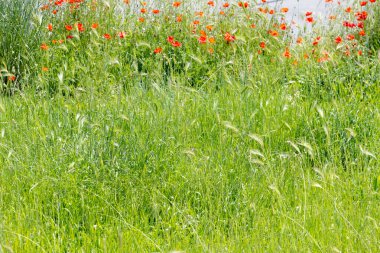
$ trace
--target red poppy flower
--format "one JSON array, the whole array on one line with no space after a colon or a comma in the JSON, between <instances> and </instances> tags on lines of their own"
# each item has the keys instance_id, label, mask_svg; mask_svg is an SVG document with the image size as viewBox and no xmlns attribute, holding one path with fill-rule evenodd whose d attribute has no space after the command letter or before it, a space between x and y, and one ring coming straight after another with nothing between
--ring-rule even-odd
<instances>
[{"instance_id":1,"label":"red poppy flower","mask_svg":"<svg viewBox=\"0 0 380 253\"><path fill-rule=\"evenodd\" d=\"M307 17L306 20L307 22L312 23L314 22L314 18L312 17Z\"/></svg>"},{"instance_id":2,"label":"red poppy flower","mask_svg":"<svg viewBox=\"0 0 380 253\"><path fill-rule=\"evenodd\" d=\"M170 44L171 43L174 41L174 37L172 36L168 36L167 40Z\"/></svg>"},{"instance_id":3,"label":"red poppy flower","mask_svg":"<svg viewBox=\"0 0 380 253\"><path fill-rule=\"evenodd\" d=\"M183 45L179 42L177 41L173 41L175 42L171 43L173 47L180 47Z\"/></svg>"},{"instance_id":4,"label":"red poppy flower","mask_svg":"<svg viewBox=\"0 0 380 253\"><path fill-rule=\"evenodd\" d=\"M160 54L162 52L162 48L161 47L157 47L154 51L154 54Z\"/></svg>"},{"instance_id":5,"label":"red poppy flower","mask_svg":"<svg viewBox=\"0 0 380 253\"><path fill-rule=\"evenodd\" d=\"M84 32L85 31L84 27L82 23L78 23L77 26L79 32Z\"/></svg>"},{"instance_id":6,"label":"red poppy flower","mask_svg":"<svg viewBox=\"0 0 380 253\"><path fill-rule=\"evenodd\" d=\"M207 37L203 35L198 38L198 42L201 44L203 44L207 43Z\"/></svg>"},{"instance_id":7,"label":"red poppy flower","mask_svg":"<svg viewBox=\"0 0 380 253\"><path fill-rule=\"evenodd\" d=\"M13 81L12 82L16 80L16 76L14 75L10 75L12 76L8 76L7 80L9 81Z\"/></svg>"},{"instance_id":8,"label":"red poppy flower","mask_svg":"<svg viewBox=\"0 0 380 253\"><path fill-rule=\"evenodd\" d=\"M279 35L279 33L275 30L269 30L268 32L270 35L275 37Z\"/></svg>"},{"instance_id":9,"label":"red poppy flower","mask_svg":"<svg viewBox=\"0 0 380 253\"><path fill-rule=\"evenodd\" d=\"M335 42L336 44L340 44L343 40L340 36L338 36L335 38Z\"/></svg>"},{"instance_id":10,"label":"red poppy flower","mask_svg":"<svg viewBox=\"0 0 380 253\"><path fill-rule=\"evenodd\" d=\"M284 57L286 58L290 58L291 56L291 55L288 48L286 48L284 53L283 54Z\"/></svg>"},{"instance_id":11,"label":"red poppy flower","mask_svg":"<svg viewBox=\"0 0 380 253\"><path fill-rule=\"evenodd\" d=\"M348 34L347 37L348 40L354 40L355 38L355 36L351 34Z\"/></svg>"},{"instance_id":12,"label":"red poppy flower","mask_svg":"<svg viewBox=\"0 0 380 253\"><path fill-rule=\"evenodd\" d=\"M41 44L40 48L45 51L49 49L49 47L44 43L42 44Z\"/></svg>"},{"instance_id":13,"label":"red poppy flower","mask_svg":"<svg viewBox=\"0 0 380 253\"><path fill-rule=\"evenodd\" d=\"M287 13L289 10L289 8L285 7L283 9L282 7L280 11L283 13Z\"/></svg>"},{"instance_id":14,"label":"red poppy flower","mask_svg":"<svg viewBox=\"0 0 380 253\"><path fill-rule=\"evenodd\" d=\"M231 33L226 32L224 36L224 38L227 43L235 41L236 37L235 36L230 34Z\"/></svg>"},{"instance_id":15,"label":"red poppy flower","mask_svg":"<svg viewBox=\"0 0 380 253\"><path fill-rule=\"evenodd\" d=\"M126 32L119 32L118 35L119 38L124 39L126 34L124 33Z\"/></svg>"}]
</instances>

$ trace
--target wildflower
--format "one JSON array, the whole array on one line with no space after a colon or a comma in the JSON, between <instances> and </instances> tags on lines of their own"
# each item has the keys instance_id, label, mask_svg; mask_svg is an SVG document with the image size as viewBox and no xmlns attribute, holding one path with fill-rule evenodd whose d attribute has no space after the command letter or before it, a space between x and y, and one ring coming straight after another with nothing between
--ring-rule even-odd
<instances>
[{"instance_id":1,"label":"wildflower","mask_svg":"<svg viewBox=\"0 0 380 253\"><path fill-rule=\"evenodd\" d=\"M266 45L266 43L265 42L261 42L259 46L263 49L265 49Z\"/></svg>"},{"instance_id":2,"label":"wildflower","mask_svg":"<svg viewBox=\"0 0 380 253\"><path fill-rule=\"evenodd\" d=\"M321 39L321 37L319 36L313 41L312 45L313 43L313 46L317 46L319 43Z\"/></svg>"},{"instance_id":3,"label":"wildflower","mask_svg":"<svg viewBox=\"0 0 380 253\"><path fill-rule=\"evenodd\" d=\"M224 36L224 40L225 39L227 43L235 41L236 37L235 39L235 36L230 34L231 33L226 32Z\"/></svg>"},{"instance_id":4,"label":"wildflower","mask_svg":"<svg viewBox=\"0 0 380 253\"><path fill-rule=\"evenodd\" d=\"M269 30L268 32L270 35L275 37L279 35L277 31L275 30Z\"/></svg>"},{"instance_id":5,"label":"wildflower","mask_svg":"<svg viewBox=\"0 0 380 253\"><path fill-rule=\"evenodd\" d=\"M339 36L338 35L335 39L335 43L338 44L339 44L343 41L341 37Z\"/></svg>"},{"instance_id":6,"label":"wildflower","mask_svg":"<svg viewBox=\"0 0 380 253\"><path fill-rule=\"evenodd\" d=\"M139 17L138 21L142 23L146 20L142 17Z\"/></svg>"},{"instance_id":7,"label":"wildflower","mask_svg":"<svg viewBox=\"0 0 380 253\"><path fill-rule=\"evenodd\" d=\"M289 8L284 7L283 9L282 7L280 11L283 13L287 13L289 10Z\"/></svg>"},{"instance_id":8,"label":"wildflower","mask_svg":"<svg viewBox=\"0 0 380 253\"><path fill-rule=\"evenodd\" d=\"M50 22L50 24L48 24L47 29L51 32L53 30L53 26Z\"/></svg>"},{"instance_id":9,"label":"wildflower","mask_svg":"<svg viewBox=\"0 0 380 253\"><path fill-rule=\"evenodd\" d=\"M175 7L179 7L181 4L181 2L174 2L173 5Z\"/></svg>"},{"instance_id":10,"label":"wildflower","mask_svg":"<svg viewBox=\"0 0 380 253\"><path fill-rule=\"evenodd\" d=\"M49 69L46 67L42 67L42 71L45 72L47 72Z\"/></svg>"},{"instance_id":11,"label":"wildflower","mask_svg":"<svg viewBox=\"0 0 380 253\"><path fill-rule=\"evenodd\" d=\"M356 37L352 34L348 34L346 38L349 40L354 40L355 38Z\"/></svg>"},{"instance_id":12,"label":"wildflower","mask_svg":"<svg viewBox=\"0 0 380 253\"><path fill-rule=\"evenodd\" d=\"M111 39L111 35L107 33L103 35L103 38L107 40L110 40Z\"/></svg>"},{"instance_id":13,"label":"wildflower","mask_svg":"<svg viewBox=\"0 0 380 253\"><path fill-rule=\"evenodd\" d=\"M160 54L162 52L162 48L161 47L157 47L154 51L154 54Z\"/></svg>"},{"instance_id":14,"label":"wildflower","mask_svg":"<svg viewBox=\"0 0 380 253\"><path fill-rule=\"evenodd\" d=\"M119 31L118 36L120 39L124 39L126 34L124 33L126 32L120 32Z\"/></svg>"},{"instance_id":15,"label":"wildflower","mask_svg":"<svg viewBox=\"0 0 380 253\"><path fill-rule=\"evenodd\" d=\"M314 22L314 18L312 17L307 17L306 20L307 22L312 23Z\"/></svg>"},{"instance_id":16,"label":"wildflower","mask_svg":"<svg viewBox=\"0 0 380 253\"><path fill-rule=\"evenodd\" d=\"M82 23L78 23L77 26L79 32L84 32L85 31L84 27Z\"/></svg>"},{"instance_id":17,"label":"wildflower","mask_svg":"<svg viewBox=\"0 0 380 253\"><path fill-rule=\"evenodd\" d=\"M144 8L143 7L140 11L142 14L143 12L143 14L147 12L148 11Z\"/></svg>"},{"instance_id":18,"label":"wildflower","mask_svg":"<svg viewBox=\"0 0 380 253\"><path fill-rule=\"evenodd\" d=\"M180 42L176 41L175 41L173 36L168 36L167 41L174 47L181 47L182 45Z\"/></svg>"},{"instance_id":19,"label":"wildflower","mask_svg":"<svg viewBox=\"0 0 380 253\"><path fill-rule=\"evenodd\" d=\"M70 31L74 28L70 25L65 25L65 29L68 31Z\"/></svg>"},{"instance_id":20,"label":"wildflower","mask_svg":"<svg viewBox=\"0 0 380 253\"><path fill-rule=\"evenodd\" d=\"M39 9L42 11L50 10L48 9L50 8L48 4L44 5Z\"/></svg>"},{"instance_id":21,"label":"wildflower","mask_svg":"<svg viewBox=\"0 0 380 253\"><path fill-rule=\"evenodd\" d=\"M91 26L91 28L96 29L98 28L98 24L97 23L93 23Z\"/></svg>"},{"instance_id":22,"label":"wildflower","mask_svg":"<svg viewBox=\"0 0 380 253\"><path fill-rule=\"evenodd\" d=\"M16 80L16 76L15 75L11 75L9 76L8 76L7 80L9 81L13 81L12 82Z\"/></svg>"},{"instance_id":23,"label":"wildflower","mask_svg":"<svg viewBox=\"0 0 380 253\"><path fill-rule=\"evenodd\" d=\"M208 1L207 5L208 4L210 6L214 7L215 6L214 1Z\"/></svg>"},{"instance_id":24,"label":"wildflower","mask_svg":"<svg viewBox=\"0 0 380 253\"><path fill-rule=\"evenodd\" d=\"M286 48L284 53L283 54L284 57L286 58L290 58L291 56L291 55L288 48Z\"/></svg>"},{"instance_id":25,"label":"wildflower","mask_svg":"<svg viewBox=\"0 0 380 253\"><path fill-rule=\"evenodd\" d=\"M210 37L209 40L209 41L211 44L215 43L215 38L214 37Z\"/></svg>"},{"instance_id":26,"label":"wildflower","mask_svg":"<svg viewBox=\"0 0 380 253\"><path fill-rule=\"evenodd\" d=\"M44 43L42 44L41 44L40 48L45 51L49 49L49 47Z\"/></svg>"},{"instance_id":27,"label":"wildflower","mask_svg":"<svg viewBox=\"0 0 380 253\"><path fill-rule=\"evenodd\" d=\"M183 45L179 42L177 41L173 41L175 42L171 43L173 47L180 47Z\"/></svg>"},{"instance_id":28,"label":"wildflower","mask_svg":"<svg viewBox=\"0 0 380 253\"><path fill-rule=\"evenodd\" d=\"M359 12L355 13L355 15L357 19L357 21L365 21L367 18L368 17L368 13L365 11L361 11L363 12Z\"/></svg>"},{"instance_id":29,"label":"wildflower","mask_svg":"<svg viewBox=\"0 0 380 253\"><path fill-rule=\"evenodd\" d=\"M223 4L224 9L225 8L228 8L229 7L229 3L227 2Z\"/></svg>"},{"instance_id":30,"label":"wildflower","mask_svg":"<svg viewBox=\"0 0 380 253\"><path fill-rule=\"evenodd\" d=\"M238 6L244 8L248 8L249 5L248 2L243 2L245 3L241 2L238 2Z\"/></svg>"},{"instance_id":31,"label":"wildflower","mask_svg":"<svg viewBox=\"0 0 380 253\"><path fill-rule=\"evenodd\" d=\"M159 14L160 11L156 9L151 12L154 14Z\"/></svg>"},{"instance_id":32,"label":"wildflower","mask_svg":"<svg viewBox=\"0 0 380 253\"><path fill-rule=\"evenodd\" d=\"M168 36L167 40L170 44L171 43L174 41L174 37L172 36Z\"/></svg>"},{"instance_id":33,"label":"wildflower","mask_svg":"<svg viewBox=\"0 0 380 253\"><path fill-rule=\"evenodd\" d=\"M203 35L198 38L198 42L201 44L203 44L207 43L207 37Z\"/></svg>"}]
</instances>

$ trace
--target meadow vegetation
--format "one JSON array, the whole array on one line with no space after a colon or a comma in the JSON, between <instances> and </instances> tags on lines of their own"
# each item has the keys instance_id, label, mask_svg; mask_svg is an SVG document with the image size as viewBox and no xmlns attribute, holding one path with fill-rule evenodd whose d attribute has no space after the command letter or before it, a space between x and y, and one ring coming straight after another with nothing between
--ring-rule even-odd
<instances>
[{"instance_id":1,"label":"meadow vegetation","mask_svg":"<svg viewBox=\"0 0 380 253\"><path fill-rule=\"evenodd\" d=\"M40 2L36 0L2 0L0 4L0 67L1 71L0 122L0 252L256 252L378 252L380 248L380 166L379 162L380 138L380 54L380 12L379 1L355 1L350 5L329 0L333 11L324 21L310 13L300 13L310 29L297 28L298 34L292 33L295 25L284 17L289 10L284 5L275 9L263 2L202 2L195 6L190 2L161 1L157 2L73 0Z\"/></svg>"}]
</instances>

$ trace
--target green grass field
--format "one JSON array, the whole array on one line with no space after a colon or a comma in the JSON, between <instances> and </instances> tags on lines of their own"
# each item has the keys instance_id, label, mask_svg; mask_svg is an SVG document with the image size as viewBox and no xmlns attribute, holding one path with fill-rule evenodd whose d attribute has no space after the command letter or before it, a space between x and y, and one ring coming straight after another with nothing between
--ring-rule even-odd
<instances>
[{"instance_id":1,"label":"green grass field","mask_svg":"<svg viewBox=\"0 0 380 253\"><path fill-rule=\"evenodd\" d=\"M279 37L268 35L268 27L276 27L277 18L257 11L253 1L248 9L232 5L224 18L209 10L206 1L203 7L208 18L202 17L200 26L188 28L194 18L185 3L174 9L170 2L161 3L159 17L147 13L143 22L137 20L142 14L120 1L97 1L84 1L73 12L60 10L74 5L63 2L62 7L53 4L44 12L36 1L6 0L0 2L0 60L2 92L0 98L0 252L336 252L380 252L380 68L378 52L380 37L378 28L379 1L367 2L369 17L365 22L366 35L348 41L339 20L331 24L328 31L316 22L311 30L302 34L303 45L295 44L289 30L281 31ZM214 38L216 42L200 43L199 32L203 24L213 25L213 29L207 32L207 39ZM68 31L65 25L83 22L86 29L82 33L79 28ZM172 36L183 45L175 47L166 39ZM182 14L182 22L169 22L165 13L174 19ZM235 41L226 41L226 32L236 35ZM333 42L339 34L344 40L343 45ZM322 37L318 45L313 45L316 35ZM344 10L337 9L337 17L346 15ZM253 33L250 29L253 21L257 25ZM53 25L53 32L47 30L48 23ZM159 47L163 50L159 54L152 51ZM266 43L265 49L259 46L260 41ZM249 22L244 22L247 15L251 15ZM352 9L364 8L353 4ZM89 28L95 22L99 27ZM62 43L51 41L63 39ZM50 12L59 9L55 15Z\"/></svg>"}]
</instances>

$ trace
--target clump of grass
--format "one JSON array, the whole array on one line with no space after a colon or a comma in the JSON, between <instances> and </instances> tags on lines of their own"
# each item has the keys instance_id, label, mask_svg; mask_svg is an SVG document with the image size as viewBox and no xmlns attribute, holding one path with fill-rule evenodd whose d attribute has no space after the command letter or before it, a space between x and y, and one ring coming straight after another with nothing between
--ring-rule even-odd
<instances>
[{"instance_id":1,"label":"clump of grass","mask_svg":"<svg viewBox=\"0 0 380 253\"><path fill-rule=\"evenodd\" d=\"M371 20L369 30L369 47L373 50L375 54L378 53L379 53L379 58L380 56L380 11L380 5L379 7L378 5L374 7L373 13L373 17Z\"/></svg>"},{"instance_id":2,"label":"clump of grass","mask_svg":"<svg viewBox=\"0 0 380 253\"><path fill-rule=\"evenodd\" d=\"M2 69L2 73L3 92L11 92L15 88L20 89L20 85L21 79L26 79L24 83L28 83L29 77L36 75L36 66L39 54L35 50L36 45L39 45L40 41L42 17L38 15L38 0L27 0L23 1L19 0L5 0L0 2L0 68ZM11 82L6 81L8 76L15 76L15 81Z\"/></svg>"}]
</instances>

